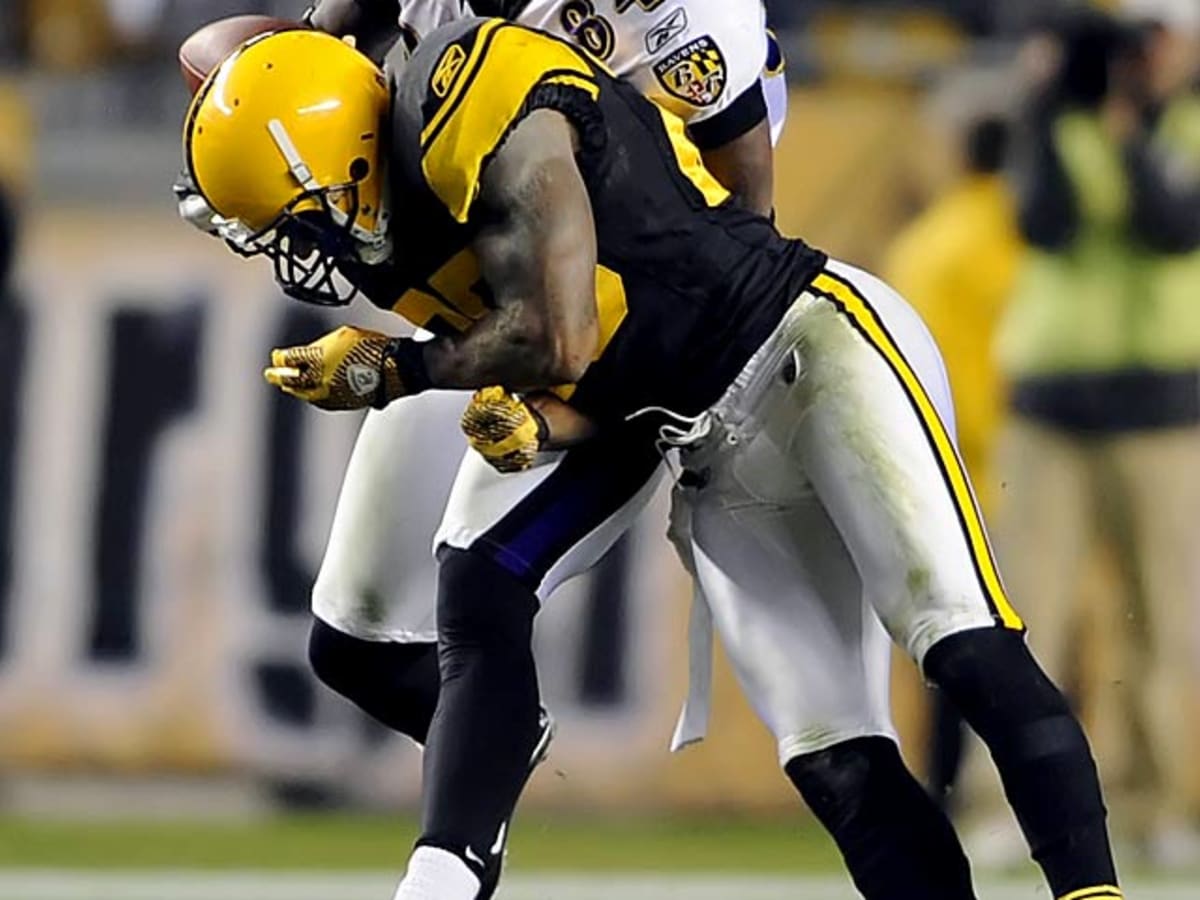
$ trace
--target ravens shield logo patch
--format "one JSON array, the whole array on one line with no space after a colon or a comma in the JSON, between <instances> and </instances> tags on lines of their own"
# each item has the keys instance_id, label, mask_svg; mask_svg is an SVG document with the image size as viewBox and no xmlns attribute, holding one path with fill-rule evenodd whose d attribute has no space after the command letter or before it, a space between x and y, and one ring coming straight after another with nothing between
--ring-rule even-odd
<instances>
[{"instance_id":1,"label":"ravens shield logo patch","mask_svg":"<svg viewBox=\"0 0 1200 900\"><path fill-rule=\"evenodd\" d=\"M654 72L661 85L669 94L694 106L706 107L717 103L724 91L727 79L727 68L725 58L714 40L707 34L691 41L654 64Z\"/></svg>"}]
</instances>

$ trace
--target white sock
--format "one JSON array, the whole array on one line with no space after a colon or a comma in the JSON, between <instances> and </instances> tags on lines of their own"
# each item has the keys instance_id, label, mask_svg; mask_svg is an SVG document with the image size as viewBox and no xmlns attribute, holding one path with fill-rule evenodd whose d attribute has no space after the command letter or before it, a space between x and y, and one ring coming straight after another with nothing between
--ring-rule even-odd
<instances>
[{"instance_id":1,"label":"white sock","mask_svg":"<svg viewBox=\"0 0 1200 900\"><path fill-rule=\"evenodd\" d=\"M480 880L461 858L447 851L429 846L421 846L414 851L409 861L406 874L394 896L394 900L473 900L480 889Z\"/></svg>"}]
</instances>

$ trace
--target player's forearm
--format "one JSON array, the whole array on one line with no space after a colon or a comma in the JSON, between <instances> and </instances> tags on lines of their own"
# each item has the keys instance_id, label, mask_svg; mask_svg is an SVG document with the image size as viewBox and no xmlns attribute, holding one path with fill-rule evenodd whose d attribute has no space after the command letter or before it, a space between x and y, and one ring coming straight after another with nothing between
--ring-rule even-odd
<instances>
[{"instance_id":1,"label":"player's forearm","mask_svg":"<svg viewBox=\"0 0 1200 900\"><path fill-rule=\"evenodd\" d=\"M541 443L541 450L557 450L566 449L589 440L597 434L598 427L592 420L564 402L554 395L545 392L524 396L524 401L540 416L545 428L545 436Z\"/></svg>"},{"instance_id":2,"label":"player's forearm","mask_svg":"<svg viewBox=\"0 0 1200 900\"><path fill-rule=\"evenodd\" d=\"M423 356L430 383L433 387L449 389L472 389L500 384L512 391L532 391L579 381L593 357L598 338L595 322L568 327L521 304L512 304L495 311L463 335L434 340L424 345Z\"/></svg>"},{"instance_id":3,"label":"player's forearm","mask_svg":"<svg viewBox=\"0 0 1200 900\"><path fill-rule=\"evenodd\" d=\"M770 138L770 123L764 120L748 132L721 146L703 150L702 157L706 167L733 195L739 205L767 217L771 216L773 208L773 154Z\"/></svg>"},{"instance_id":4,"label":"player's forearm","mask_svg":"<svg viewBox=\"0 0 1200 900\"><path fill-rule=\"evenodd\" d=\"M561 113L545 109L532 111L512 132L483 174L478 209L483 224L472 245L496 307L463 334L431 342L425 352L430 380L442 388L504 387L514 392L548 388L577 381L595 356L599 341L595 290L597 253L595 229L587 191L576 163L574 129Z\"/></svg>"}]
</instances>

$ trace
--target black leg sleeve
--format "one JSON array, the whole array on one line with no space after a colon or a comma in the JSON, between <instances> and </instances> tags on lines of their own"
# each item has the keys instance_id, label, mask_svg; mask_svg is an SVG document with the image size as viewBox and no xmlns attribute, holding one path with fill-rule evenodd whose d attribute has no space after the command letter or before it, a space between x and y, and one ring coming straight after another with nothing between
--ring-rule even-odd
<instances>
[{"instance_id":1,"label":"black leg sleeve","mask_svg":"<svg viewBox=\"0 0 1200 900\"><path fill-rule=\"evenodd\" d=\"M438 699L440 681L436 643L377 642L358 639L335 629L318 619L314 619L309 642L309 660L314 672L323 683L355 704L381 723L424 744Z\"/></svg>"},{"instance_id":2,"label":"black leg sleeve","mask_svg":"<svg viewBox=\"0 0 1200 900\"><path fill-rule=\"evenodd\" d=\"M438 610L442 690L425 755L422 836L419 842L455 852L482 873L491 856L501 852L501 829L511 815L530 769L530 759L537 739L539 698L537 679L531 648L532 625L539 604L534 593L489 559L469 551L447 550L440 557Z\"/></svg>"},{"instance_id":3,"label":"black leg sleeve","mask_svg":"<svg viewBox=\"0 0 1200 900\"><path fill-rule=\"evenodd\" d=\"M953 817L956 812L954 789L960 773L964 751L965 725L958 712L942 691L933 691L931 698L931 727L928 763L929 774L928 789L935 802L949 816Z\"/></svg>"},{"instance_id":4,"label":"black leg sleeve","mask_svg":"<svg viewBox=\"0 0 1200 900\"><path fill-rule=\"evenodd\" d=\"M990 750L1014 813L1056 897L1093 888L1088 900L1120 898L1105 822L1106 816L1096 767L1086 738L1062 693L1049 680L1029 651L1021 634L997 628L967 631L939 641L924 658L926 673L945 693Z\"/></svg>"},{"instance_id":5,"label":"black leg sleeve","mask_svg":"<svg viewBox=\"0 0 1200 900\"><path fill-rule=\"evenodd\" d=\"M816 816L835 839L858 890L866 900L975 900L968 863L951 825L904 764L894 742L881 736L848 740L824 751L793 758L784 769Z\"/></svg>"}]
</instances>

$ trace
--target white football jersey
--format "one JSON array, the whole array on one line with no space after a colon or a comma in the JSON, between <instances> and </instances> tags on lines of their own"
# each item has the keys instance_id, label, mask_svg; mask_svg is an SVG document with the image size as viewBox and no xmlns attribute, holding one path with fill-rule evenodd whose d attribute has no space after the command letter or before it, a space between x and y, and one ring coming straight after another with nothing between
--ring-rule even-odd
<instances>
[{"instance_id":1,"label":"white football jersey","mask_svg":"<svg viewBox=\"0 0 1200 900\"><path fill-rule=\"evenodd\" d=\"M757 82L764 73L768 48L764 9L760 0L530 0L515 21L575 41L650 97L689 122L699 122L717 115ZM472 11L466 0L401 0L401 21L417 38Z\"/></svg>"},{"instance_id":2,"label":"white football jersey","mask_svg":"<svg viewBox=\"0 0 1200 900\"><path fill-rule=\"evenodd\" d=\"M465 16L475 14L464 0L400 0L399 6L400 10L399 18L400 24L419 41L435 29Z\"/></svg>"}]
</instances>

